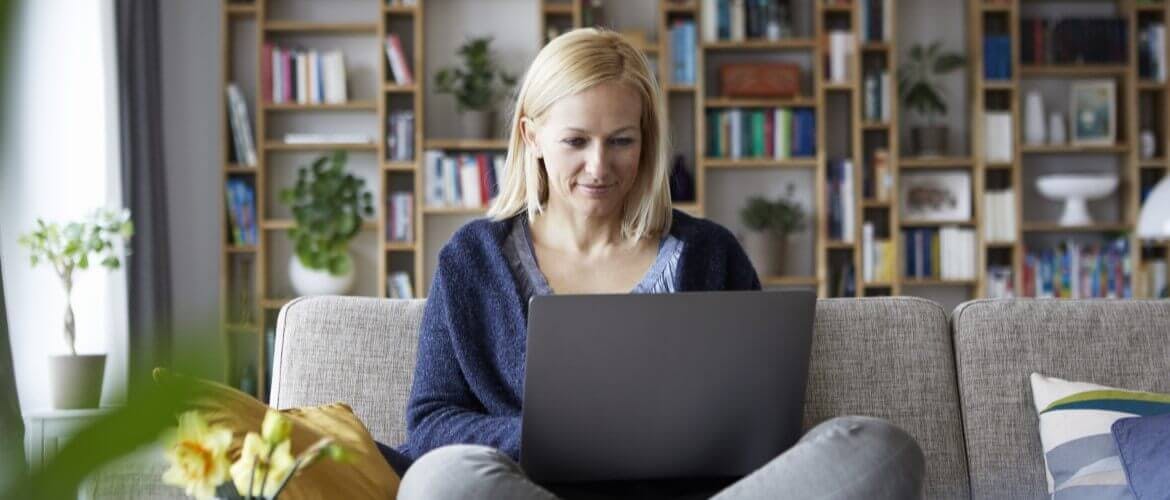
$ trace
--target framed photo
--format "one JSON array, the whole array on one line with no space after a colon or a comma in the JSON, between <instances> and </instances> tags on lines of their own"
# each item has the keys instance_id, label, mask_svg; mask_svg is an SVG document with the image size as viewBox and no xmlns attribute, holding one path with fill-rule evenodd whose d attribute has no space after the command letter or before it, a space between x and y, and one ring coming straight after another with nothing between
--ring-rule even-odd
<instances>
[{"instance_id":1,"label":"framed photo","mask_svg":"<svg viewBox=\"0 0 1170 500\"><path fill-rule=\"evenodd\" d=\"M1093 80L1073 83L1070 91L1071 141L1073 145L1114 145L1116 141L1116 97L1115 82L1111 80Z\"/></svg>"},{"instance_id":2,"label":"framed photo","mask_svg":"<svg viewBox=\"0 0 1170 500\"><path fill-rule=\"evenodd\" d=\"M905 220L922 221L968 221L971 217L971 177L969 172L957 171L946 171L942 172L917 172L903 173L900 182L900 217Z\"/></svg>"}]
</instances>

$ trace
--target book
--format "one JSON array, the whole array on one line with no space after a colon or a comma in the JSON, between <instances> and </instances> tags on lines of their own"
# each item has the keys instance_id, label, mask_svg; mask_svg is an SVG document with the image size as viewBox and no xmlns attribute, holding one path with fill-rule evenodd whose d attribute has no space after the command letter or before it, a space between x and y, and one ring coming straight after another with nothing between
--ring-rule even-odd
<instances>
[{"instance_id":1,"label":"book","mask_svg":"<svg viewBox=\"0 0 1170 500\"><path fill-rule=\"evenodd\" d=\"M835 30L829 33L829 70L828 79L834 83L847 83L851 77L849 69L854 52L853 34L849 31Z\"/></svg>"},{"instance_id":2,"label":"book","mask_svg":"<svg viewBox=\"0 0 1170 500\"><path fill-rule=\"evenodd\" d=\"M391 272L387 277L387 295L393 299L414 299L414 294L409 273L401 271Z\"/></svg>"},{"instance_id":3,"label":"book","mask_svg":"<svg viewBox=\"0 0 1170 500\"><path fill-rule=\"evenodd\" d=\"M251 124L248 113L248 108L245 98L235 82L228 84L227 88L229 121L233 139L234 153L233 159L238 163L254 168L257 164L257 157Z\"/></svg>"},{"instance_id":4,"label":"book","mask_svg":"<svg viewBox=\"0 0 1170 500\"><path fill-rule=\"evenodd\" d=\"M984 127L984 140L985 146L984 153L986 160L990 163L1011 163L1013 158L1012 135L1012 120L1010 112L990 111L985 114Z\"/></svg>"},{"instance_id":5,"label":"book","mask_svg":"<svg viewBox=\"0 0 1170 500\"><path fill-rule=\"evenodd\" d=\"M402 85L410 85L414 83L413 73L408 62L400 40L397 34L389 34L386 38L385 45L385 49L389 66L395 83Z\"/></svg>"},{"instance_id":6,"label":"book","mask_svg":"<svg viewBox=\"0 0 1170 500\"><path fill-rule=\"evenodd\" d=\"M337 104L344 103L348 100L346 82L346 73L344 56L340 51L336 51L325 52L322 56L322 69L324 84L324 102L332 104Z\"/></svg>"}]
</instances>

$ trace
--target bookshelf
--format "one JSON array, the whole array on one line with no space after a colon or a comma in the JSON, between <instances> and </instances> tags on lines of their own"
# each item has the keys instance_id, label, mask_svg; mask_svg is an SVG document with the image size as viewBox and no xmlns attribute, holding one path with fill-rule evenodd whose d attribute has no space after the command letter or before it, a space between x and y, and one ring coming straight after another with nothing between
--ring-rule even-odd
<instances>
[{"instance_id":1,"label":"bookshelf","mask_svg":"<svg viewBox=\"0 0 1170 500\"><path fill-rule=\"evenodd\" d=\"M650 13L642 48L655 67L667 100L667 114L676 148L693 179L695 198L674 204L681 210L729 224L745 194L726 190L727 184L768 184L796 178L808 195L809 219L808 265L791 266L783 276L760 276L766 287L815 289L821 297L841 295L843 266L852 266L848 296L876 296L922 293L943 287L972 298L989 294L988 266L1011 268L1014 288L1019 292L1028 241L1058 238L1090 238L1130 231L1135 222L1142 191L1170 173L1167 134L1170 129L1170 83L1138 77L1135 26L1169 21L1166 2L1143 4L1120 0L1116 10L1130 26L1128 63L1091 65L1022 64L1019 55L1023 12L1045 2L967 0L959 7L967 28L967 102L971 109L964 126L970 153L925 159L903 153L901 105L896 88L887 88L888 115L867 118L866 74L882 70L893 76L914 31L899 29L898 0L889 0L885 37L864 41L859 32L865 17L861 1L797 0L790 33L779 39L706 40L703 34L704 1L641 0L616 7ZM427 86L426 8L431 0L417 0L413 6L371 0L370 12L362 18L332 19L326 9L309 9L310 16L290 16L287 4L265 0L221 0L222 86L235 81L244 92L254 131L256 167L234 159L227 96L221 97L221 180L241 182L255 189L258 240L234 245L222 188L219 214L223 223L219 285L222 341L229 358L223 377L239 387L244 372L256 397L266 397L269 338L279 308L288 302L286 230L293 225L291 215L274 202L290 171L335 148L350 152L350 171L360 170L377 201L378 217L365 223L353 246L363 254L359 272L365 275L355 294L386 297L389 273L408 272L416 296L425 296L441 240L450 228L485 213L485 207L426 206L424 152L432 150L454 155L507 152L505 139L474 140L426 134ZM1105 77L1118 82L1118 142L1108 146L1026 145L1023 140L1023 99L1033 81L1066 82ZM1069 229L1026 211L1037 195L1028 188L1030 168L1040 162L1089 157L1118 162L1122 176L1117 219ZM283 40L325 50L335 45L365 54L362 72L352 73L349 100L336 104L267 103L260 99L264 43ZM709 113L778 107L809 110L815 117L815 153L785 158L733 158L709 155ZM975 229L976 276L972 279L913 278L902 272L907 250L902 230L946 225ZM971 175L972 211L969 218L953 221L901 220L898 192L903 178L923 172L967 172ZM787 61L801 66L801 95L785 99L726 98L719 90L718 69L728 62ZM848 239L828 238L830 167L839 160L852 161L853 227ZM578 0L533 0L538 26L535 48L545 44L551 28L561 32L585 25L585 2ZM373 142L288 144L278 138L301 125L356 124ZM1008 241L983 237L989 219L983 193L1002 188L1014 189L1014 232ZM1011 78L986 79L983 66L983 33L997 25L1011 41ZM1011 155L1005 162L986 159L983 132L989 110L1007 112L1013 128ZM414 193L411 240L388 241L386 195L403 191ZM873 223L876 239L891 242L893 277L865 279L864 222ZM392 160L386 140L390 115L403 110L414 113L413 158ZM829 80L829 31L843 29L853 33L847 79ZM415 83L397 84L386 61L382 43L389 34L399 35L411 65ZM865 195L874 176L874 150L885 149L892 194L887 200ZM1167 259L1170 245L1143 245L1131 236L1130 249L1135 271L1148 259ZM675 81L671 64L677 50L693 50L695 81ZM681 20L696 24L695 47L683 49L672 44L671 27ZM1138 131L1144 127L1155 131L1158 150L1152 158L1142 157ZM1141 288L1141 273L1134 273L1136 291ZM1114 4L1106 0L1078 2Z\"/></svg>"}]
</instances>

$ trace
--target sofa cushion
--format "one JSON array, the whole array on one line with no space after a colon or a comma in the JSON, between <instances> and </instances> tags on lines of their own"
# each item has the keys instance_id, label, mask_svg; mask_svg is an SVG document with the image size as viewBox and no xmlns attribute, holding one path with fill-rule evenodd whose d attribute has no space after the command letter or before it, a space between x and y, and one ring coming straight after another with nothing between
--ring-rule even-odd
<instances>
[{"instance_id":1,"label":"sofa cushion","mask_svg":"<svg viewBox=\"0 0 1170 500\"><path fill-rule=\"evenodd\" d=\"M963 303L955 309L952 317L972 498L1047 498L1047 490L1037 417L1029 387L1029 373L1036 372L1071 380L1091 380L1100 384L1164 393L1170 390L1169 362L1170 346L1165 333L1170 330L1170 301L1138 300L1032 300L990 299Z\"/></svg>"},{"instance_id":2,"label":"sofa cushion","mask_svg":"<svg viewBox=\"0 0 1170 500\"><path fill-rule=\"evenodd\" d=\"M818 301L805 411L805 428L839 415L866 415L884 418L907 431L917 440L926 457L925 493L927 498L964 498L969 494L953 350L945 311L936 303L917 297L854 299L823 299Z\"/></svg>"},{"instance_id":3,"label":"sofa cushion","mask_svg":"<svg viewBox=\"0 0 1170 500\"><path fill-rule=\"evenodd\" d=\"M405 440L405 408L413 378L419 325L425 300L391 300L361 297L305 297L293 300L282 309L278 320L270 404L277 408L316 406L341 401L347 404L367 427L375 440L394 447Z\"/></svg>"}]
</instances>

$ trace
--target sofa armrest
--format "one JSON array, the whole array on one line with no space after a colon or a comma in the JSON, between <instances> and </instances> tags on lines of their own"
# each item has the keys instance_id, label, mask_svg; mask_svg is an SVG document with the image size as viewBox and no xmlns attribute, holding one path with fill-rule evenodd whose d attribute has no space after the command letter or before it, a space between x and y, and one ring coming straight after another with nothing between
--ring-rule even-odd
<instances>
[{"instance_id":1,"label":"sofa armrest","mask_svg":"<svg viewBox=\"0 0 1170 500\"><path fill-rule=\"evenodd\" d=\"M182 489L164 484L161 479L168 466L159 444L153 444L144 447L134 453L105 466L89 476L81 485L78 496L79 500L145 500L149 499L178 500L187 498Z\"/></svg>"}]
</instances>

